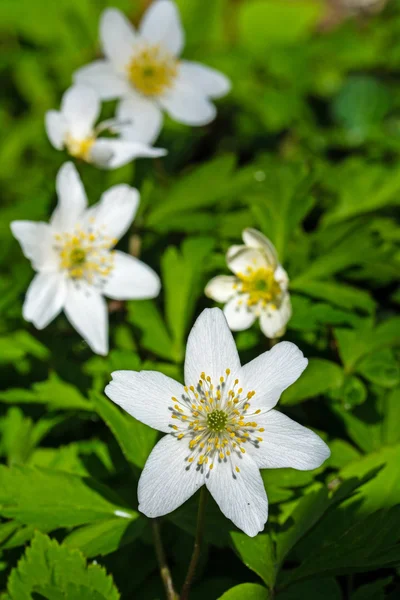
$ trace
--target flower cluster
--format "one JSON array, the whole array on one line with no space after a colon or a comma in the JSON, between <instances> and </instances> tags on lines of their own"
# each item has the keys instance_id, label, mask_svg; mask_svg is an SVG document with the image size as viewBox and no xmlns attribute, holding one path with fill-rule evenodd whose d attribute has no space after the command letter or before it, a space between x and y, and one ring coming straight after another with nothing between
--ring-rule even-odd
<instances>
[{"instance_id":1,"label":"flower cluster","mask_svg":"<svg viewBox=\"0 0 400 600\"><path fill-rule=\"evenodd\" d=\"M145 424L168 434L154 447L140 478L138 492L140 510L150 517L162 516L178 507L205 484L224 514L251 537L263 529L268 516L268 501L259 469L289 467L303 470L317 468L330 455L327 445L315 434L274 409L282 392L299 377L308 363L299 349L288 341L280 343L246 365L241 366L231 330L244 330L259 319L262 332L271 339L282 336L291 314L288 279L271 242L255 229L243 230L244 245L230 247L226 259L233 276L217 276L207 284L206 296L225 304L224 310L207 308L197 320L189 336L185 362L185 386L158 372L115 371L105 391L109 398ZM161 129L163 111L181 123L200 126L214 120L217 111L211 100L226 95L231 85L224 75L206 66L179 58L185 41L176 5L170 0L154 0L136 31L118 9L106 9L101 17L100 34L104 58L76 71L73 85L63 96L60 109L47 112L44 124L51 144L58 150L64 149L73 157L106 169L117 168L136 158L162 156L166 151L152 146ZM97 204L88 207L85 191L75 166L69 161L61 167L56 180L58 202L49 222L13 221L10 228L37 274L29 286L23 307L23 317L42 330L62 311L96 354L108 354L108 310L104 296L117 300L155 298L161 289L159 276L141 260L114 248L131 225L139 205L139 192L128 184L116 185L104 193ZM114 119L98 122L102 100L119 99Z\"/></svg>"}]
</instances>

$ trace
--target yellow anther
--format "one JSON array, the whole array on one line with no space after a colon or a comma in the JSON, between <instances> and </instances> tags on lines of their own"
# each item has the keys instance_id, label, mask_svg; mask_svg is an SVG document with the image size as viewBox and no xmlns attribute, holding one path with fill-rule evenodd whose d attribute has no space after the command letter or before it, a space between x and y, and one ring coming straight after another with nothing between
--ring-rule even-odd
<instances>
[{"instance_id":1,"label":"yellow anther","mask_svg":"<svg viewBox=\"0 0 400 600\"><path fill-rule=\"evenodd\" d=\"M266 430L263 428L259 428L258 430L259 432L263 432Z\"/></svg>"},{"instance_id":2,"label":"yellow anther","mask_svg":"<svg viewBox=\"0 0 400 600\"><path fill-rule=\"evenodd\" d=\"M219 453L219 457L222 461L224 457L224 453L222 452Z\"/></svg>"},{"instance_id":3,"label":"yellow anther","mask_svg":"<svg viewBox=\"0 0 400 600\"><path fill-rule=\"evenodd\" d=\"M244 448L240 448L240 450L243 454L247 452L246 451Z\"/></svg>"},{"instance_id":4,"label":"yellow anther","mask_svg":"<svg viewBox=\"0 0 400 600\"><path fill-rule=\"evenodd\" d=\"M237 465L235 468L236 472L238 472L239 474L240 470L240 469Z\"/></svg>"},{"instance_id":5,"label":"yellow anther","mask_svg":"<svg viewBox=\"0 0 400 600\"><path fill-rule=\"evenodd\" d=\"M229 376L231 372L229 368L227 370L226 368L226 372L225 370L227 376Z\"/></svg>"},{"instance_id":6,"label":"yellow anther","mask_svg":"<svg viewBox=\"0 0 400 600\"><path fill-rule=\"evenodd\" d=\"M212 468L213 470L213 463L209 465L211 466L209 467L211 471Z\"/></svg>"},{"instance_id":7,"label":"yellow anther","mask_svg":"<svg viewBox=\"0 0 400 600\"><path fill-rule=\"evenodd\" d=\"M260 437L255 438L260 442L264 441L263 440L263 439L264 438Z\"/></svg>"}]
</instances>

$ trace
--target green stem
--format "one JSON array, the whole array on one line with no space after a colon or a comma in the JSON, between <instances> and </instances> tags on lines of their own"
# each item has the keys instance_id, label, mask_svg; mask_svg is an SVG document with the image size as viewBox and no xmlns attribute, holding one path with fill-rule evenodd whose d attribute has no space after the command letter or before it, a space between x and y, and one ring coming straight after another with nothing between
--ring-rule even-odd
<instances>
[{"instance_id":1,"label":"green stem","mask_svg":"<svg viewBox=\"0 0 400 600\"><path fill-rule=\"evenodd\" d=\"M153 536L157 559L159 564L160 573L164 586L166 594L167 600L179 600L179 596L175 591L172 579L171 573L168 566L164 549L161 538L159 521L156 519L152 519Z\"/></svg>"},{"instance_id":2,"label":"green stem","mask_svg":"<svg viewBox=\"0 0 400 600\"><path fill-rule=\"evenodd\" d=\"M182 589L180 600L188 600L190 588L194 577L200 553L204 530L205 514L205 510L207 498L207 490L206 486L201 487L197 519L197 523L195 539L193 551L186 577Z\"/></svg>"}]
</instances>

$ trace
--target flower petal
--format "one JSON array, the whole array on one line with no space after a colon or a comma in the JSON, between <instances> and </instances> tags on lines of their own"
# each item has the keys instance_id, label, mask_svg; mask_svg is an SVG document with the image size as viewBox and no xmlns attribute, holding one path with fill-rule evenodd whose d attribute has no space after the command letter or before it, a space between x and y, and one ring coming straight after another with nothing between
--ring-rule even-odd
<instances>
[{"instance_id":1,"label":"flower petal","mask_svg":"<svg viewBox=\"0 0 400 600\"><path fill-rule=\"evenodd\" d=\"M155 429L168 433L172 431L171 425L173 422L171 417L172 397L179 398L184 394L184 388L180 383L159 372L153 371L135 371L121 370L112 373L112 380L105 389L106 395L113 401L138 420Z\"/></svg>"},{"instance_id":2,"label":"flower petal","mask_svg":"<svg viewBox=\"0 0 400 600\"><path fill-rule=\"evenodd\" d=\"M85 340L94 352L102 355L106 355L108 351L108 318L107 305L104 299L94 287L84 283L77 284L71 280L69 280L66 300L64 310L67 317L71 324L76 330Z\"/></svg>"},{"instance_id":3,"label":"flower petal","mask_svg":"<svg viewBox=\"0 0 400 600\"><path fill-rule=\"evenodd\" d=\"M122 166L139 157L146 157L151 158L163 156L168 152L161 148L153 148L142 143L125 141L118 139L109 139L105 138L96 140L92 147L90 158L93 163L104 168L114 169Z\"/></svg>"},{"instance_id":4,"label":"flower petal","mask_svg":"<svg viewBox=\"0 0 400 600\"><path fill-rule=\"evenodd\" d=\"M23 316L26 321L32 322L37 329L43 329L61 312L66 298L67 288L66 281L62 274L58 273L39 273L33 279L28 289L23 307Z\"/></svg>"},{"instance_id":5,"label":"flower petal","mask_svg":"<svg viewBox=\"0 0 400 600\"><path fill-rule=\"evenodd\" d=\"M268 410L274 407L283 391L298 379L308 364L308 360L304 356L300 349L294 344L290 342L280 342L274 346L270 351L265 352L241 368L240 377L240 381L243 388L247 390L254 390L256 393L252 402L252 407L256 406L262 410Z\"/></svg>"},{"instance_id":6,"label":"flower petal","mask_svg":"<svg viewBox=\"0 0 400 600\"><path fill-rule=\"evenodd\" d=\"M134 188L126 184L120 184L112 187L101 195L100 201L88 209L85 216L87 223L94 219L96 228L103 227L107 235L113 238L120 239L126 232L134 219L140 200L139 192Z\"/></svg>"},{"instance_id":7,"label":"flower petal","mask_svg":"<svg viewBox=\"0 0 400 600\"><path fill-rule=\"evenodd\" d=\"M232 452L229 461L216 461L213 469L206 478L206 485L224 515L249 536L253 537L263 530L268 517L268 500L259 470L256 464L248 453L238 455ZM235 468L238 467L239 473Z\"/></svg>"},{"instance_id":8,"label":"flower petal","mask_svg":"<svg viewBox=\"0 0 400 600\"><path fill-rule=\"evenodd\" d=\"M116 70L123 72L125 68L132 56L137 39L133 25L130 22L120 10L113 8L108 8L103 11L100 23L100 37L104 53L111 62Z\"/></svg>"},{"instance_id":9,"label":"flower petal","mask_svg":"<svg viewBox=\"0 0 400 600\"><path fill-rule=\"evenodd\" d=\"M53 213L50 222L54 229L65 232L75 227L83 215L87 205L87 200L83 184L75 167L71 161L63 164L58 173L56 179L56 185L58 200L57 206Z\"/></svg>"},{"instance_id":10,"label":"flower petal","mask_svg":"<svg viewBox=\"0 0 400 600\"><path fill-rule=\"evenodd\" d=\"M258 249L252 248L241 247L236 253L228 252L227 255L227 263L230 270L236 274L248 274L248 269L257 270L257 269L266 268L269 266L264 253Z\"/></svg>"},{"instance_id":11,"label":"flower petal","mask_svg":"<svg viewBox=\"0 0 400 600\"><path fill-rule=\"evenodd\" d=\"M187 386L196 385L203 371L215 382L218 382L220 377L225 375L226 369L230 369L233 377L240 370L240 361L234 340L222 311L217 308L204 310L197 319L189 335L186 349L185 368L185 381Z\"/></svg>"},{"instance_id":12,"label":"flower petal","mask_svg":"<svg viewBox=\"0 0 400 600\"><path fill-rule=\"evenodd\" d=\"M289 282L289 278L287 273L284 268L280 265L278 265L275 270L274 275L275 280L279 283L282 290L285 291L287 290Z\"/></svg>"},{"instance_id":13,"label":"flower petal","mask_svg":"<svg viewBox=\"0 0 400 600\"><path fill-rule=\"evenodd\" d=\"M65 137L68 131L68 125L63 115L58 111L54 110L46 111L45 120L45 127L47 135L51 144L58 150L63 149L64 145Z\"/></svg>"},{"instance_id":14,"label":"flower petal","mask_svg":"<svg viewBox=\"0 0 400 600\"><path fill-rule=\"evenodd\" d=\"M255 312L249 309L247 302L248 295L242 294L235 297L228 301L223 310L229 326L232 331L241 331L250 328L254 322L256 318Z\"/></svg>"},{"instance_id":15,"label":"flower petal","mask_svg":"<svg viewBox=\"0 0 400 600\"><path fill-rule=\"evenodd\" d=\"M82 85L74 85L66 91L62 99L61 107L61 111L69 126L69 132L72 137L80 139L88 137L92 133L94 124L99 115L101 106L98 95L93 88Z\"/></svg>"},{"instance_id":16,"label":"flower petal","mask_svg":"<svg viewBox=\"0 0 400 600\"><path fill-rule=\"evenodd\" d=\"M242 237L244 242L248 247L261 249L265 253L269 265L275 268L278 266L278 258L276 250L271 241L259 231L252 228L245 228L242 233Z\"/></svg>"},{"instance_id":17,"label":"flower petal","mask_svg":"<svg viewBox=\"0 0 400 600\"><path fill-rule=\"evenodd\" d=\"M161 516L170 513L182 504L196 492L204 483L204 475L195 464L190 464L185 460L189 454L188 445L183 440L179 440L171 435L167 435L156 444L149 457L140 478L138 486L139 511L152 518Z\"/></svg>"},{"instance_id":18,"label":"flower petal","mask_svg":"<svg viewBox=\"0 0 400 600\"><path fill-rule=\"evenodd\" d=\"M122 99L118 105L116 115L121 124L118 129L122 138L132 141L139 142L146 144L152 144L158 136L162 127L163 119L162 112L156 103L149 99L133 92L127 97Z\"/></svg>"},{"instance_id":19,"label":"flower petal","mask_svg":"<svg viewBox=\"0 0 400 600\"><path fill-rule=\"evenodd\" d=\"M279 308L271 308L271 306L267 306L260 316L260 327L265 336L272 339L282 336L285 332L286 326L291 317L292 312L289 294L286 293Z\"/></svg>"},{"instance_id":20,"label":"flower petal","mask_svg":"<svg viewBox=\"0 0 400 600\"><path fill-rule=\"evenodd\" d=\"M53 248L53 235L51 227L47 223L26 221L13 221L10 225L13 234L20 244L23 252L24 256L30 260L34 269L38 271L48 271L57 270L59 259Z\"/></svg>"},{"instance_id":21,"label":"flower petal","mask_svg":"<svg viewBox=\"0 0 400 600\"><path fill-rule=\"evenodd\" d=\"M197 89L185 82L182 77L178 77L173 88L159 98L159 103L169 114L172 118L181 123L193 126L203 126L213 121L216 116L216 108L207 98L204 94L200 93Z\"/></svg>"},{"instance_id":22,"label":"flower petal","mask_svg":"<svg viewBox=\"0 0 400 600\"><path fill-rule=\"evenodd\" d=\"M176 4L169 0L155 0L150 6L143 17L140 26L140 36L153 45L159 45L167 50L171 53L176 56L180 54L184 45L184 32L181 25L180 16Z\"/></svg>"},{"instance_id":23,"label":"flower petal","mask_svg":"<svg viewBox=\"0 0 400 600\"><path fill-rule=\"evenodd\" d=\"M182 60L180 63L180 73L183 79L190 85L199 91L199 93L211 98L218 98L227 94L231 88L231 82L226 76L214 69L196 62Z\"/></svg>"},{"instance_id":24,"label":"flower petal","mask_svg":"<svg viewBox=\"0 0 400 600\"><path fill-rule=\"evenodd\" d=\"M114 70L113 66L108 60L97 60L75 71L74 78L74 83L85 85L94 89L102 100L112 100L120 97L129 94L130 90L130 86L125 78Z\"/></svg>"},{"instance_id":25,"label":"flower petal","mask_svg":"<svg viewBox=\"0 0 400 600\"><path fill-rule=\"evenodd\" d=\"M259 468L277 468L290 467L300 470L311 470L319 467L330 455L330 450L326 443L315 433L309 429L304 427L278 411L272 410L262 415L256 415L257 424L266 430L261 435L263 439L258 448L249 445L249 451Z\"/></svg>"},{"instance_id":26,"label":"flower petal","mask_svg":"<svg viewBox=\"0 0 400 600\"><path fill-rule=\"evenodd\" d=\"M115 251L114 255L115 259L113 270L108 277L103 290L104 295L111 298L120 300L131 299L142 299L153 298L159 295L161 284L159 277L149 266L136 258L125 253Z\"/></svg>"},{"instance_id":27,"label":"flower petal","mask_svg":"<svg viewBox=\"0 0 400 600\"><path fill-rule=\"evenodd\" d=\"M235 286L237 279L233 276L217 276L210 280L207 285L205 289L205 295L210 298L218 302L224 303L228 301L232 296L236 294Z\"/></svg>"}]
</instances>

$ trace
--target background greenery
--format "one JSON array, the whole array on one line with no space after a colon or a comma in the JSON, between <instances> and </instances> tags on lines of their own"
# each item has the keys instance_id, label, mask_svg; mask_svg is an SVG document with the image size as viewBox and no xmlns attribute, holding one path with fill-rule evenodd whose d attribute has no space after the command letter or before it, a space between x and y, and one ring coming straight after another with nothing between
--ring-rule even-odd
<instances>
[{"instance_id":1,"label":"background greenery","mask_svg":"<svg viewBox=\"0 0 400 600\"><path fill-rule=\"evenodd\" d=\"M0 147L1 216L0 221L0 363L2 382L0 397L0 587L3 600L73 600L162 599L163 595L148 521L137 512L136 487L141 470L158 434L126 415L101 394L114 369L152 368L181 380L186 337L196 315L211 303L203 295L204 284L214 275L227 272L223 255L230 244L238 243L243 226L259 227L274 242L291 279L293 314L285 338L299 345L311 362L301 379L283 394L280 409L318 432L331 446L332 456L318 471L271 470L262 472L272 509L265 532L252 539L234 529L209 500L205 542L192 599L265 600L274 596L279 600L375 600L400 598L400 425L399 358L400 318L395 316L400 296L396 283L400 270L399 231L393 216L400 199L400 1L392 0L381 14L339 18L328 26L325 3L309 0L178 0L187 36L185 56L215 66L232 77L233 91L220 103L217 121L199 130L167 122L158 144L170 150L165 160L143 160L110 173L82 163L78 167L92 203L114 183L133 182L143 196L138 217L120 246L140 255L161 274L164 289L156 301L110 303L111 350L107 358L95 356L62 316L41 333L23 321L20 308L33 271L8 229L11 219L47 220L55 202L55 174L67 156L51 148L43 128L44 111L57 107L75 69L93 59L98 52L98 22L105 0L2 0L0 7L1 142ZM198 497L163 519L162 531L171 568L178 587L182 583L191 552ZM270 347L256 327L235 336L244 363ZM115 0L112 4L122 9L136 22L147 3L139 0ZM103 110L112 115L112 103Z\"/></svg>"}]
</instances>

